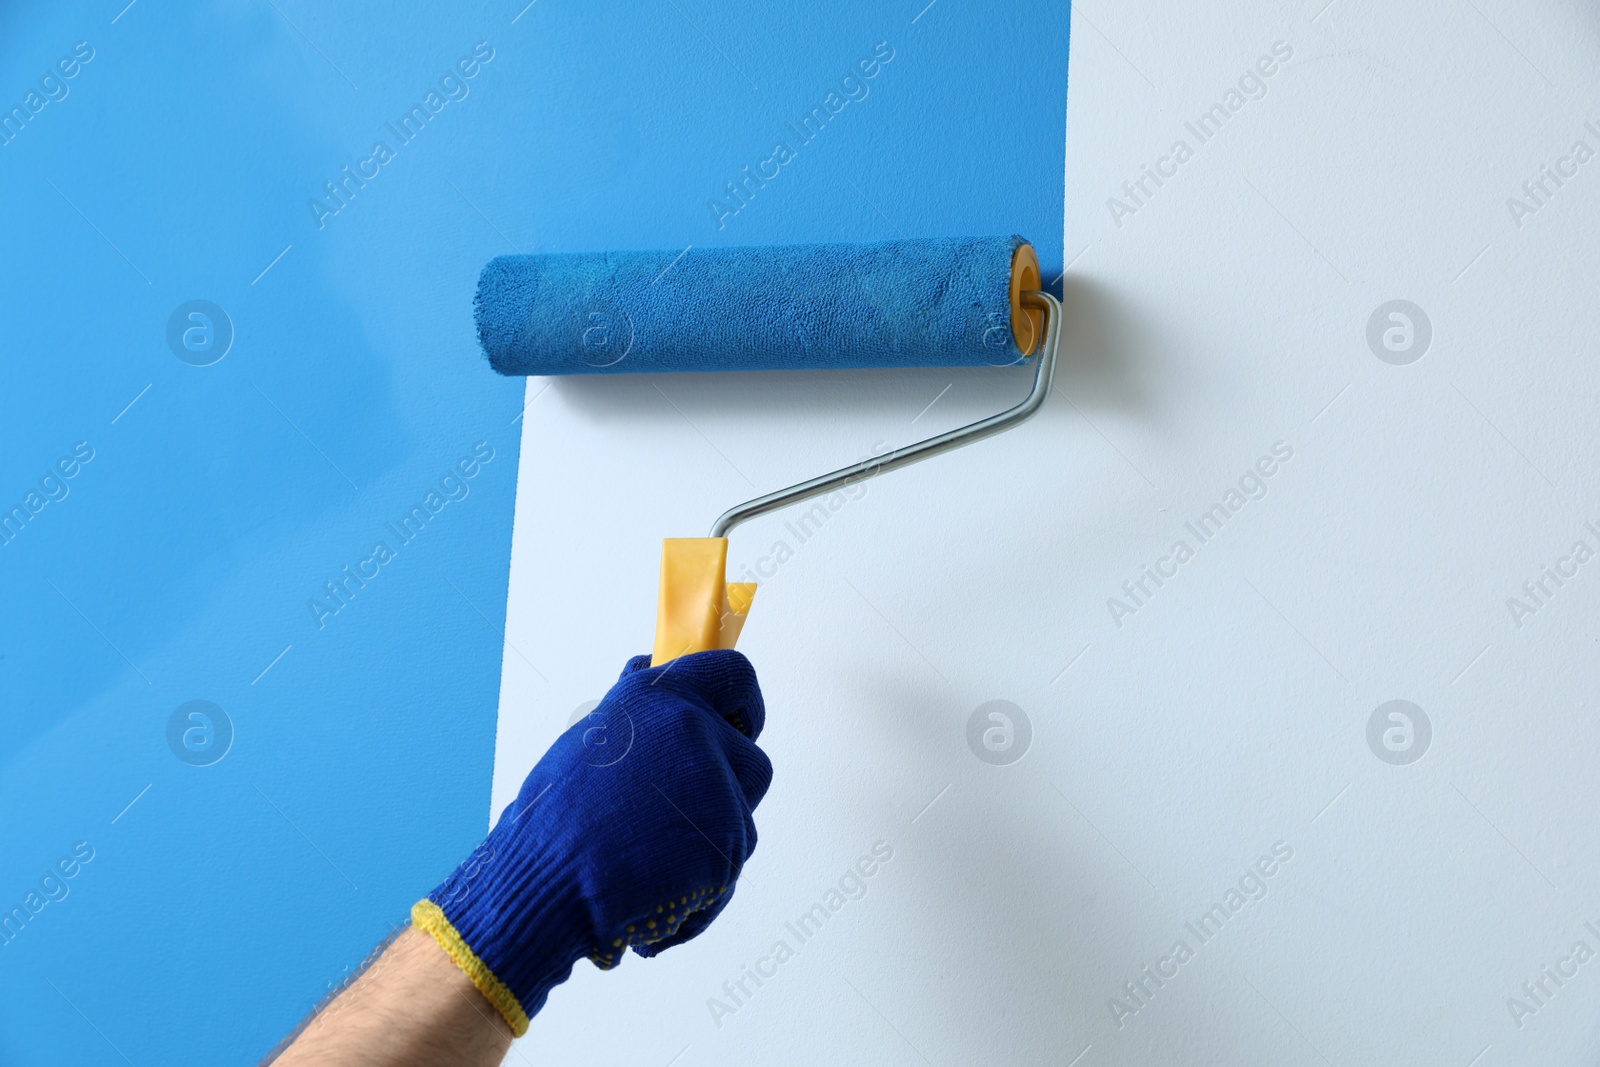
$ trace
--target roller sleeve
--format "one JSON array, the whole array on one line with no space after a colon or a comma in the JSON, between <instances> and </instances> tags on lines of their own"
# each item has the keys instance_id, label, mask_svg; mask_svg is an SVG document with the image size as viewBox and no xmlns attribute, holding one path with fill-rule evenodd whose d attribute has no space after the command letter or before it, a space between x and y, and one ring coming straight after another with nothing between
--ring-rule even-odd
<instances>
[{"instance_id":1,"label":"roller sleeve","mask_svg":"<svg viewBox=\"0 0 1600 1067\"><path fill-rule=\"evenodd\" d=\"M1007 365L1021 362L1038 332L1017 305L1018 291L1038 286L1037 259L1020 236L902 240L865 244L824 244L632 252L498 256L483 269L479 282L475 311L480 339L493 369L508 376L778 369L829 369Z\"/></svg>"}]
</instances>

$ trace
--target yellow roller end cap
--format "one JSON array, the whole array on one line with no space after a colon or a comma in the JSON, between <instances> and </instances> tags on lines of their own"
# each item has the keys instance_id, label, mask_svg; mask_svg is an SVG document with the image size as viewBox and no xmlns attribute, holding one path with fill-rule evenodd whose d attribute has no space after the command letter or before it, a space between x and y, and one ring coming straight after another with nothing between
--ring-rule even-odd
<instances>
[{"instance_id":1,"label":"yellow roller end cap","mask_svg":"<svg viewBox=\"0 0 1600 1067\"><path fill-rule=\"evenodd\" d=\"M1014 252L1009 294L1011 309L1011 327L1015 344L1023 356L1031 356L1041 340L1044 324L1043 310L1022 306L1021 296L1024 292L1042 290L1041 272L1036 253L1030 244L1021 244Z\"/></svg>"},{"instance_id":2,"label":"yellow roller end cap","mask_svg":"<svg viewBox=\"0 0 1600 1067\"><path fill-rule=\"evenodd\" d=\"M726 538L670 538L663 541L656 633L651 666L660 666L686 654L713 649L733 649L750 609L756 589L755 583L726 583L725 574L728 542Z\"/></svg>"}]
</instances>

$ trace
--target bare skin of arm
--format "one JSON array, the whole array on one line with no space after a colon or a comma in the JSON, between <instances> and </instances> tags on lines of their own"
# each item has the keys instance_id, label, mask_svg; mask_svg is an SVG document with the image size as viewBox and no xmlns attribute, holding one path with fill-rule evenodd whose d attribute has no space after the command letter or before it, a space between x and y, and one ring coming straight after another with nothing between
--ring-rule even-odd
<instances>
[{"instance_id":1,"label":"bare skin of arm","mask_svg":"<svg viewBox=\"0 0 1600 1067\"><path fill-rule=\"evenodd\" d=\"M614 713L630 732L622 754L597 760L591 737L604 728L576 723L555 739L480 847L411 911L413 924L380 949L369 967L306 1022L271 1063L286 1067L497 1067L514 1040L581 960L608 971L627 951L646 959L693 938L727 906L735 880L755 844L752 812L771 783L771 763L756 743L766 715L753 667L736 651L717 649L685 656L653 669L648 656L634 656L592 716ZM604 871L603 885L585 874Z\"/></svg>"},{"instance_id":2,"label":"bare skin of arm","mask_svg":"<svg viewBox=\"0 0 1600 1067\"><path fill-rule=\"evenodd\" d=\"M306 1023L294 1040L272 1064L278 1067L497 1067L507 1054L513 1037L510 1027L429 934L410 927L397 937L362 975Z\"/></svg>"}]
</instances>

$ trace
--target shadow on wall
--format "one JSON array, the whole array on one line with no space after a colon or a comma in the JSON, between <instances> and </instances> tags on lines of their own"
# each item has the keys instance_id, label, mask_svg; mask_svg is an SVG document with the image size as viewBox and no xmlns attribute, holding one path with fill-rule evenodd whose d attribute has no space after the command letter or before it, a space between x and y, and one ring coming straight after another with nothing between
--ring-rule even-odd
<instances>
[{"instance_id":1,"label":"shadow on wall","mask_svg":"<svg viewBox=\"0 0 1600 1067\"><path fill-rule=\"evenodd\" d=\"M1091 279L1069 276L1063 282L1062 304L1064 313L1061 354L1055 382L1077 403L1087 409L1148 414L1152 396L1144 383L1152 372L1157 341L1136 309L1120 292Z\"/></svg>"},{"instance_id":2,"label":"shadow on wall","mask_svg":"<svg viewBox=\"0 0 1600 1067\"><path fill-rule=\"evenodd\" d=\"M1184 928L1184 885L1157 868L1158 890L1100 832L1121 835L1103 816L1117 807L1117 796L1095 796L1074 783L1073 735L1096 728L1093 715L1041 715L1034 720L1033 751L1012 767L981 765L962 748L960 724L967 710L948 716L949 692L916 670L899 676L857 669L841 685L840 721L860 724L870 708L870 744L886 774L899 767L944 768L954 788L893 839L905 883L895 890L896 912L878 912L873 944L852 949L848 974L871 1004L946 1063L1068 1063L1092 1042L1098 1063L1171 1062L1178 1048L1192 1049L1201 1038L1234 1051L1230 1063L1270 1063L1281 1053L1281 1038L1268 1027L1241 1027L1239 1021L1265 1011L1226 954L1193 941ZM1193 961L1158 987L1146 977L1146 999L1132 1016L1116 1014L1111 1004L1181 937L1198 947ZM864 778L827 783L865 808L874 802L876 791ZM961 975L959 986L923 980L929 972ZM870 956L872 968L853 965Z\"/></svg>"},{"instance_id":3,"label":"shadow on wall","mask_svg":"<svg viewBox=\"0 0 1600 1067\"><path fill-rule=\"evenodd\" d=\"M950 793L924 813L894 842L909 883L896 891L896 912L880 913L879 973L905 976L892 985L857 978L864 996L945 1062L1066 1064L1088 1044L1105 1045L1105 1001L1117 994L1124 972L1146 950L1141 933L1153 903L1143 884L1052 789L1052 769L1072 766L1057 753L1032 752L1015 767L982 766L961 749L960 720L934 711L949 704L949 694L916 672L899 678L862 670L848 678L844 715L857 716L870 707L875 750L886 766L943 767L953 784ZM1199 1025L1184 998L1173 997L1166 1023L1188 1031ZM1040 718L1034 748L1068 743L1067 730ZM958 988L919 979L929 971L963 976ZM941 930L932 957L925 932ZM861 783L859 801L869 802L871 790Z\"/></svg>"},{"instance_id":4,"label":"shadow on wall","mask_svg":"<svg viewBox=\"0 0 1600 1067\"><path fill-rule=\"evenodd\" d=\"M1187 932L1174 901L1150 890L1071 807L1043 784L1036 805L1014 788L975 797L966 809L953 809L915 848L927 862L923 913L905 917L909 927L964 931L946 941L945 965L963 976L964 996L928 1007L925 1033L938 1034L941 1050L965 1049L964 1062L1066 1062L1092 1042L1105 1062L1171 1062L1175 1035L1206 1035L1218 1046L1233 1046L1237 1063L1271 1062L1281 1049L1268 1030L1239 1028L1235 1011L1217 1009L1220 1001L1253 997L1231 965L1218 966L1219 951L1200 948L1196 960L1157 987L1146 977L1145 1000L1133 1017L1114 1012L1113 997L1133 1002L1125 989ZM1004 1016L1012 1019L1011 1049L989 1048L974 1021ZM1000 768L981 768L992 773L968 778L968 793L978 793ZM1068 925L1062 917L1073 912L1091 921ZM1151 934L1165 915L1170 934Z\"/></svg>"},{"instance_id":5,"label":"shadow on wall","mask_svg":"<svg viewBox=\"0 0 1600 1067\"><path fill-rule=\"evenodd\" d=\"M771 418L820 413L847 418L877 416L888 406L904 406L914 413L950 384L949 407L972 419L1019 401L1033 381L1028 368L924 367L838 371L772 371L638 375L582 375L552 379L566 403L601 423L641 425L687 417L697 424L735 410L759 426ZM1082 408L1136 412L1148 406L1149 394L1143 386L1154 344L1131 305L1113 290L1085 278L1064 279L1062 347L1055 377L1056 389ZM665 392L679 411L661 401Z\"/></svg>"}]
</instances>

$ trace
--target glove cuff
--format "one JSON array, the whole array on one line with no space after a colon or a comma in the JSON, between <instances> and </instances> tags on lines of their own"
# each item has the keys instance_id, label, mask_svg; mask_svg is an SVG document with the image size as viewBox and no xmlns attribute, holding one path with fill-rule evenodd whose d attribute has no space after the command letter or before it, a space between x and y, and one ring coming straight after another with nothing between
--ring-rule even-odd
<instances>
[{"instance_id":1,"label":"glove cuff","mask_svg":"<svg viewBox=\"0 0 1600 1067\"><path fill-rule=\"evenodd\" d=\"M528 1020L542 1008L551 989L569 978L572 968L595 945L594 922L584 902L585 875L579 867L535 843L517 839L517 834L530 832L533 827L521 825L521 814L507 814L473 855L413 909L413 921L427 930L520 1036L528 1030Z\"/></svg>"},{"instance_id":2,"label":"glove cuff","mask_svg":"<svg viewBox=\"0 0 1600 1067\"><path fill-rule=\"evenodd\" d=\"M411 915L413 926L429 933L438 945L466 975L483 996L498 1010L516 1037L521 1037L529 1030L529 1017L513 993L490 969L465 941L440 907L431 900L423 899L412 906Z\"/></svg>"}]
</instances>

